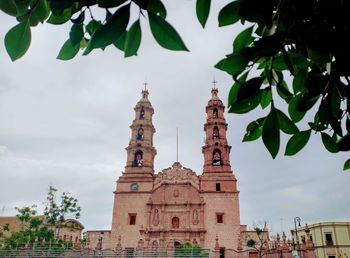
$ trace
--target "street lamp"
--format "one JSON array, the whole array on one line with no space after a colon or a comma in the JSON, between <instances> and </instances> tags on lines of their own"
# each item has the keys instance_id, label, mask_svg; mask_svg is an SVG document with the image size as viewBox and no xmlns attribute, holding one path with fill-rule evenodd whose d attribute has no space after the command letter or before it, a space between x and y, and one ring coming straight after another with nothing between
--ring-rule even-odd
<instances>
[{"instance_id":1,"label":"street lamp","mask_svg":"<svg viewBox=\"0 0 350 258\"><path fill-rule=\"evenodd\" d=\"M294 249L295 251L295 246L297 242L298 247L299 246L299 242L297 230L297 221L298 223L299 228L301 225L300 223L301 221L300 217L295 217L294 220L295 232L296 236L296 243L294 242Z\"/></svg>"}]
</instances>

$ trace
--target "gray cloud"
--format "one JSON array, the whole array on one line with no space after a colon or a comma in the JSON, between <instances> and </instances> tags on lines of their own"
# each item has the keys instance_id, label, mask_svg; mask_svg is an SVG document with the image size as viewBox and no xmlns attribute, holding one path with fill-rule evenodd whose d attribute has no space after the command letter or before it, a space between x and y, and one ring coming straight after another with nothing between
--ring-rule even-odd
<instances>
[{"instance_id":1,"label":"gray cloud","mask_svg":"<svg viewBox=\"0 0 350 258\"><path fill-rule=\"evenodd\" d=\"M216 13L225 3L215 4L206 29L201 28L195 17L195 1L182 1L181 4L168 1L170 22L177 28L190 49L190 53L170 52L159 47L150 34L147 21L143 21L143 38L138 57L124 59L121 53L110 47L103 52L98 50L86 57L80 56L69 62L54 60L68 33L67 27L63 28L47 25L34 28L31 48L23 58L12 64L2 44L0 50L0 197L0 211L5 207L4 215L16 213L12 207L33 204L38 204L41 208L50 183L63 191L69 191L78 198L83 210L82 223L89 229L110 228L115 182L125 165L126 157L125 149L131 136L129 127L134 117L133 107L139 99L145 77L149 83L150 99L155 109L154 122L157 131L153 140L158 152L155 162L156 172L168 167L176 160L176 128L179 127L179 149L180 162L200 174L204 163L201 151L204 136L205 106L210 96L211 82L215 75L220 91L219 95L225 103L233 80L228 76L212 67L215 63L231 51L233 38L239 30L238 26L217 29ZM294 157L282 157L287 137L283 137L280 155L273 161L260 140L253 143L241 143L247 123L263 115L267 111L257 111L244 116L226 114L229 125L228 138L232 146L231 163L238 180L240 195L241 223L250 225L257 221L268 220L275 232L282 228L287 231L291 228L294 216L300 216L303 223L311 223L322 220L349 220L350 208L349 201L350 189L347 185L349 175L341 171L342 165L347 158L345 154L328 154L321 145L319 135L312 135L309 145ZM6 30L16 22L2 14L0 32L2 43Z\"/></svg>"}]
</instances>

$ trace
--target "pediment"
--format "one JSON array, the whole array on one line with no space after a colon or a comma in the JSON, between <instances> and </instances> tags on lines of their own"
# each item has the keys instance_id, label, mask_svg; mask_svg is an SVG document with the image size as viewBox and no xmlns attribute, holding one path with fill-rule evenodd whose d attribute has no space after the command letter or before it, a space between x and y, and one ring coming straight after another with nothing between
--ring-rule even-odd
<instances>
[{"instance_id":1,"label":"pediment","mask_svg":"<svg viewBox=\"0 0 350 258\"><path fill-rule=\"evenodd\" d=\"M194 186L198 191L199 189L199 179L195 172L194 172L190 169L182 166L179 162L175 162L171 167L165 169L158 173L155 177L154 186L154 190L163 184L182 184L189 183Z\"/></svg>"}]
</instances>

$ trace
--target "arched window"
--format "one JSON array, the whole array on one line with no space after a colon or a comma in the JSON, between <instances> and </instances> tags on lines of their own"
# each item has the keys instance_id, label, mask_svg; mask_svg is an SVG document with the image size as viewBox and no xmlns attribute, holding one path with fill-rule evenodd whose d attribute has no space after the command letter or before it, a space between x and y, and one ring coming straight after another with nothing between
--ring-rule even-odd
<instances>
[{"instance_id":1,"label":"arched window","mask_svg":"<svg viewBox=\"0 0 350 258\"><path fill-rule=\"evenodd\" d=\"M142 167L143 165L143 152L141 150L137 150L139 151L136 151L134 157L134 161L133 166L138 167Z\"/></svg>"},{"instance_id":2,"label":"arched window","mask_svg":"<svg viewBox=\"0 0 350 258\"><path fill-rule=\"evenodd\" d=\"M137 140L143 140L144 136L144 131L142 127L141 126L138 130L137 135Z\"/></svg>"},{"instance_id":3,"label":"arched window","mask_svg":"<svg viewBox=\"0 0 350 258\"><path fill-rule=\"evenodd\" d=\"M212 165L217 166L222 165L221 155L221 151L219 149L215 149L213 152Z\"/></svg>"},{"instance_id":4,"label":"arched window","mask_svg":"<svg viewBox=\"0 0 350 258\"><path fill-rule=\"evenodd\" d=\"M177 229L179 228L180 224L179 218L177 217L173 217L172 220L172 228Z\"/></svg>"},{"instance_id":5,"label":"arched window","mask_svg":"<svg viewBox=\"0 0 350 258\"><path fill-rule=\"evenodd\" d=\"M216 125L213 129L213 139L219 139L220 138L219 135L219 129Z\"/></svg>"},{"instance_id":6,"label":"arched window","mask_svg":"<svg viewBox=\"0 0 350 258\"><path fill-rule=\"evenodd\" d=\"M143 107L142 107L140 111L140 119L144 119L145 113L145 111Z\"/></svg>"},{"instance_id":7,"label":"arched window","mask_svg":"<svg viewBox=\"0 0 350 258\"><path fill-rule=\"evenodd\" d=\"M218 118L218 110L219 109L215 108L213 110L213 117L214 119Z\"/></svg>"}]
</instances>

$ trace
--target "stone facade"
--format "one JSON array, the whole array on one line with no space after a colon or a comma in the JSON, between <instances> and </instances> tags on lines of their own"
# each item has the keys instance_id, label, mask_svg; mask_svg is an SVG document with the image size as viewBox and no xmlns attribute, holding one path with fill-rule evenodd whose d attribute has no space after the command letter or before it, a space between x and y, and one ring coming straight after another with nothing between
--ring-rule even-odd
<instances>
[{"instance_id":1,"label":"stone facade","mask_svg":"<svg viewBox=\"0 0 350 258\"><path fill-rule=\"evenodd\" d=\"M241 232L239 206L239 192L237 188L237 181L230 164L230 146L226 139L227 124L224 117L225 108L218 96L218 89L214 88L205 110L207 115L206 123L204 124L205 144L202 148L204 160L203 171L198 174L176 162L171 166L157 173L154 170L154 158L157 152L153 144L153 137L155 130L152 121L154 110L148 98L148 90L142 91L142 97L135 107L135 117L131 126L131 139L127 148L127 158L125 170L119 178L115 193L111 231L88 231L89 248L99 247L113 249L121 248L125 249L150 248L172 248L178 244L187 243L196 244L206 249L226 249L237 250Z\"/></svg>"}]
</instances>

